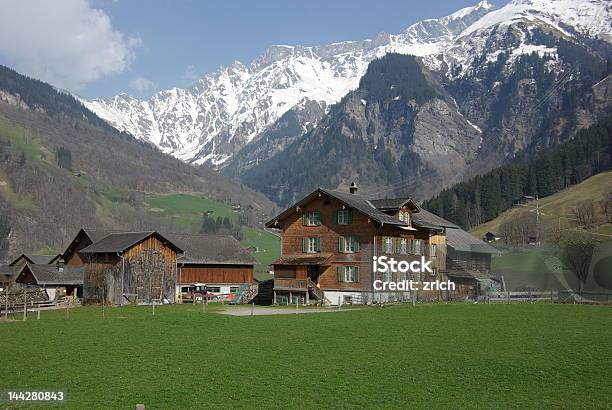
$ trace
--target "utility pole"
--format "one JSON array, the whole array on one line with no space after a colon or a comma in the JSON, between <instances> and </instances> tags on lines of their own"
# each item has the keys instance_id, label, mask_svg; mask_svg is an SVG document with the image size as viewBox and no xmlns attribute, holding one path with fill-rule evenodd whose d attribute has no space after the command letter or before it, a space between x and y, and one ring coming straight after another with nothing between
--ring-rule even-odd
<instances>
[{"instance_id":1,"label":"utility pole","mask_svg":"<svg viewBox=\"0 0 612 410\"><path fill-rule=\"evenodd\" d=\"M540 239L539 220L539 195L537 190L535 194L536 206L536 246L538 246L539 248L540 243Z\"/></svg>"}]
</instances>

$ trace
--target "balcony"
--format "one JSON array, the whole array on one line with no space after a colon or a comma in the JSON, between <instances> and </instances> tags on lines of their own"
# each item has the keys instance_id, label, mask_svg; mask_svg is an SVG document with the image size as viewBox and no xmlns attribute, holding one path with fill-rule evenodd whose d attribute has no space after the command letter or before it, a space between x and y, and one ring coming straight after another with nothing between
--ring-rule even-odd
<instances>
[{"instance_id":1,"label":"balcony","mask_svg":"<svg viewBox=\"0 0 612 410\"><path fill-rule=\"evenodd\" d=\"M307 291L308 282L307 279L282 278L281 278L274 278L274 290L302 291Z\"/></svg>"}]
</instances>

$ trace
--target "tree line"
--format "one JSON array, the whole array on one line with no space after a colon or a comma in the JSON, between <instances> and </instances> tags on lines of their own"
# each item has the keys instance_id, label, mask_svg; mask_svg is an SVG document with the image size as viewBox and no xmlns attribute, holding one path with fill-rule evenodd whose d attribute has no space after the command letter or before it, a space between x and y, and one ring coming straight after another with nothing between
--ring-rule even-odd
<instances>
[{"instance_id":1,"label":"tree line","mask_svg":"<svg viewBox=\"0 0 612 410\"><path fill-rule=\"evenodd\" d=\"M597 174L612 168L612 116L599 123L577 132L574 138L552 149L538 153L527 159L527 153L515 159L513 163L496 168L486 174L477 176L443 191L423 204L425 208L468 229L495 218L502 212L511 207L525 196L548 196Z\"/></svg>"}]
</instances>

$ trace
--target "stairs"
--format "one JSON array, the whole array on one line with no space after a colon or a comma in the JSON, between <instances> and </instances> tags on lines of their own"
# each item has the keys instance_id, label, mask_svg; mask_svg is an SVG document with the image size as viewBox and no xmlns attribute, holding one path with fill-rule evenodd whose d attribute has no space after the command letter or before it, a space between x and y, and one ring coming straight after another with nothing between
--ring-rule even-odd
<instances>
[{"instance_id":1,"label":"stairs","mask_svg":"<svg viewBox=\"0 0 612 410\"><path fill-rule=\"evenodd\" d=\"M324 299L324 293L309 277L307 280L307 287L311 297L315 300L319 301L323 301Z\"/></svg>"},{"instance_id":2,"label":"stairs","mask_svg":"<svg viewBox=\"0 0 612 410\"><path fill-rule=\"evenodd\" d=\"M248 285L242 285L239 290L239 291L234 298L230 303L231 305L235 305L249 303L258 295L259 290L259 286L258 282L254 282Z\"/></svg>"}]
</instances>

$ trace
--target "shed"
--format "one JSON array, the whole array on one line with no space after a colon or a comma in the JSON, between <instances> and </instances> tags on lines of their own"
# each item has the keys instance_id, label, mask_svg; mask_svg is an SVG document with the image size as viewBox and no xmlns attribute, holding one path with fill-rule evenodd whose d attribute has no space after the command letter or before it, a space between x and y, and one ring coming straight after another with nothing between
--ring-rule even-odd
<instances>
[{"instance_id":1,"label":"shed","mask_svg":"<svg viewBox=\"0 0 612 410\"><path fill-rule=\"evenodd\" d=\"M64 292L68 295L82 296L83 280L83 267L68 267L61 265L52 265L30 264L28 263L20 269L15 282L26 285L39 287L47 290L48 295L51 299L55 298L57 291Z\"/></svg>"},{"instance_id":2,"label":"shed","mask_svg":"<svg viewBox=\"0 0 612 410\"><path fill-rule=\"evenodd\" d=\"M84 271L84 302L98 303L104 301L112 304L121 305L125 303L141 303L148 304L160 301L171 303L175 302L176 271L177 254L184 252L181 248L157 232L151 231L144 232L130 232L112 233L81 250L79 254L85 264Z\"/></svg>"}]
</instances>

